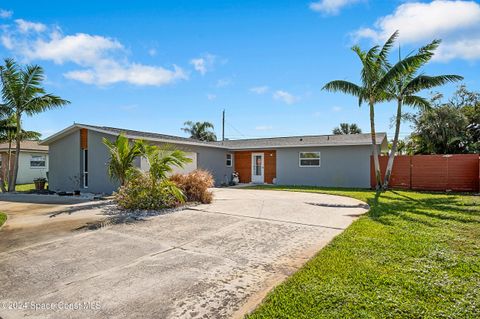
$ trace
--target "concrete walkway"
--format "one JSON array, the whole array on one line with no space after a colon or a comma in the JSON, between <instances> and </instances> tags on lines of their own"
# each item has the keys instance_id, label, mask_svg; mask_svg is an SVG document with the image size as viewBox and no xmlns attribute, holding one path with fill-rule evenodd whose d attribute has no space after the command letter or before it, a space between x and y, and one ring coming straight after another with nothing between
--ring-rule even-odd
<instances>
[{"instance_id":1,"label":"concrete walkway","mask_svg":"<svg viewBox=\"0 0 480 319\"><path fill-rule=\"evenodd\" d=\"M363 203L353 199L327 195L259 190L231 189L215 189L215 202L210 205L202 205L127 225L114 225L97 230L61 235L55 239L0 253L0 317L5 318L204 318L239 318L256 306L270 289L295 271L367 209ZM8 307L10 302L28 302L23 309L2 309L2 303ZM31 310L36 305L47 309Z\"/></svg>"}]
</instances>

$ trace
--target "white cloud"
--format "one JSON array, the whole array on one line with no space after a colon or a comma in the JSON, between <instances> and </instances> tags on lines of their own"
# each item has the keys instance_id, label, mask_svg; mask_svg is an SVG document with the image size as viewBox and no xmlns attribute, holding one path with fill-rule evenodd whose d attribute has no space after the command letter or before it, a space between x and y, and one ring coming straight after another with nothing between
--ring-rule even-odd
<instances>
[{"instance_id":1,"label":"white cloud","mask_svg":"<svg viewBox=\"0 0 480 319\"><path fill-rule=\"evenodd\" d=\"M333 15L338 14L342 8L349 5L357 3L362 1L364 0L321 0L319 1L310 3L309 6L311 10L324 13L324 14Z\"/></svg>"},{"instance_id":2,"label":"white cloud","mask_svg":"<svg viewBox=\"0 0 480 319\"><path fill-rule=\"evenodd\" d=\"M218 88L220 88L228 86L233 82L229 79L220 79L218 80L217 81L215 86Z\"/></svg>"},{"instance_id":3,"label":"white cloud","mask_svg":"<svg viewBox=\"0 0 480 319\"><path fill-rule=\"evenodd\" d=\"M332 109L333 112L341 112L343 108L339 106L334 106Z\"/></svg>"},{"instance_id":4,"label":"white cloud","mask_svg":"<svg viewBox=\"0 0 480 319\"><path fill-rule=\"evenodd\" d=\"M13 13L14 12L10 10L0 9L0 18L6 19L12 17Z\"/></svg>"},{"instance_id":5,"label":"white cloud","mask_svg":"<svg viewBox=\"0 0 480 319\"><path fill-rule=\"evenodd\" d=\"M248 90L251 92L257 94L263 94L268 92L269 88L268 86L259 86L257 87L253 87Z\"/></svg>"},{"instance_id":6,"label":"white cloud","mask_svg":"<svg viewBox=\"0 0 480 319\"><path fill-rule=\"evenodd\" d=\"M127 111L132 111L138 108L138 104L130 104L126 105L123 105L119 107L121 110L125 111L129 112Z\"/></svg>"},{"instance_id":7,"label":"white cloud","mask_svg":"<svg viewBox=\"0 0 480 319\"><path fill-rule=\"evenodd\" d=\"M196 71L203 75L205 74L212 69L216 60L216 56L208 53L198 58L191 59L190 62L193 66Z\"/></svg>"},{"instance_id":8,"label":"white cloud","mask_svg":"<svg viewBox=\"0 0 480 319\"><path fill-rule=\"evenodd\" d=\"M259 125L261 126L257 126L256 125L255 130L259 131L263 131L272 130L273 128L272 126L268 125Z\"/></svg>"},{"instance_id":9,"label":"white cloud","mask_svg":"<svg viewBox=\"0 0 480 319\"><path fill-rule=\"evenodd\" d=\"M217 98L218 97L214 94L207 94L207 99L209 100L213 100Z\"/></svg>"},{"instance_id":10,"label":"white cloud","mask_svg":"<svg viewBox=\"0 0 480 319\"><path fill-rule=\"evenodd\" d=\"M31 31L38 32L42 32L46 30L47 29L46 25L45 25L41 23L32 22L21 19L16 19L15 22L17 24L18 30L22 33L27 33Z\"/></svg>"},{"instance_id":11,"label":"white cloud","mask_svg":"<svg viewBox=\"0 0 480 319\"><path fill-rule=\"evenodd\" d=\"M354 32L356 39L369 38L377 42L385 41L396 30L400 31L399 41L403 44L411 43L415 44L428 42L436 38L444 40L434 58L438 60L449 60L455 58L461 58L469 60L480 58L480 4L473 1L436 0L429 3L419 2L409 2L399 5L394 12L377 20L373 28L362 28Z\"/></svg>"},{"instance_id":12,"label":"white cloud","mask_svg":"<svg viewBox=\"0 0 480 319\"><path fill-rule=\"evenodd\" d=\"M121 82L125 82L136 85L143 86L147 85L158 86L169 84L178 80L186 79L187 77L183 70L176 66L171 70L160 67L133 63L125 65L120 64L115 61L111 60L86 70L78 70L65 73L65 77L88 84L107 85Z\"/></svg>"},{"instance_id":13,"label":"white cloud","mask_svg":"<svg viewBox=\"0 0 480 319\"><path fill-rule=\"evenodd\" d=\"M157 55L157 50L154 48L152 48L147 51L150 56L152 56L152 57Z\"/></svg>"},{"instance_id":14,"label":"white cloud","mask_svg":"<svg viewBox=\"0 0 480 319\"><path fill-rule=\"evenodd\" d=\"M280 90L278 90L273 93L273 97L275 100L279 100L287 104L292 104L298 101L298 98L290 93L286 91Z\"/></svg>"},{"instance_id":15,"label":"white cloud","mask_svg":"<svg viewBox=\"0 0 480 319\"><path fill-rule=\"evenodd\" d=\"M82 68L64 73L65 78L76 80L86 84L107 85L123 82L141 86L159 86L169 84L179 80L187 79L187 75L180 67L173 65L170 70L162 67L131 62L126 58L123 45L117 40L103 36L80 33L69 35L64 35L59 28L51 27L22 20L15 20L17 28L13 30L4 29L0 40L4 47L14 52L28 61L37 60L48 60L60 65L71 63ZM35 36L25 34L31 31L36 31Z\"/></svg>"}]
</instances>

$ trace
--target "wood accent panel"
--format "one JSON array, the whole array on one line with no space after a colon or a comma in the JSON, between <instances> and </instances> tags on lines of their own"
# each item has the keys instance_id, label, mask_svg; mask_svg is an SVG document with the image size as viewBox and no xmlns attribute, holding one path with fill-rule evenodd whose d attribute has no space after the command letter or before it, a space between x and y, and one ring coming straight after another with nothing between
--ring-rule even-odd
<instances>
[{"instance_id":1,"label":"wood accent panel","mask_svg":"<svg viewBox=\"0 0 480 319\"><path fill-rule=\"evenodd\" d=\"M268 151L264 151L264 173L265 183L269 184L273 184L273 179L276 178L276 151L274 150L266 150Z\"/></svg>"},{"instance_id":2,"label":"wood accent panel","mask_svg":"<svg viewBox=\"0 0 480 319\"><path fill-rule=\"evenodd\" d=\"M480 187L480 160L478 154L457 154L453 155L424 155L402 156L396 156L394 162L390 185L393 188L400 188L416 190L439 191L479 191ZM380 162L382 181L385 173L388 160L388 156L380 156ZM373 157L371 157L371 182L372 188L375 187L375 183Z\"/></svg>"},{"instance_id":3,"label":"wood accent panel","mask_svg":"<svg viewBox=\"0 0 480 319\"><path fill-rule=\"evenodd\" d=\"M264 177L265 183L272 184L274 178L276 178L276 150L256 150L254 151L236 151L234 154L234 166L235 170L239 173L241 183L251 183L252 163L252 153L264 153Z\"/></svg>"},{"instance_id":4,"label":"wood accent panel","mask_svg":"<svg viewBox=\"0 0 480 319\"><path fill-rule=\"evenodd\" d=\"M88 130L83 128L81 129L80 130L80 143L81 149L88 149Z\"/></svg>"},{"instance_id":5,"label":"wood accent panel","mask_svg":"<svg viewBox=\"0 0 480 319\"><path fill-rule=\"evenodd\" d=\"M251 181L251 173L252 169L251 164L251 153L253 152L247 151L239 151L234 153L234 164L235 172L236 170L239 174L240 183L250 183Z\"/></svg>"}]
</instances>

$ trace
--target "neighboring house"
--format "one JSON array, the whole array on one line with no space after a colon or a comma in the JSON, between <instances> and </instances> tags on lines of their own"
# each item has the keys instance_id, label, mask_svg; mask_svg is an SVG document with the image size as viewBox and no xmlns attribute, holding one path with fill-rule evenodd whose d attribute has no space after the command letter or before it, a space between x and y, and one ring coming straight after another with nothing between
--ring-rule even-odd
<instances>
[{"instance_id":1,"label":"neighboring house","mask_svg":"<svg viewBox=\"0 0 480 319\"><path fill-rule=\"evenodd\" d=\"M212 173L217 185L230 180L233 171L239 172L241 183L259 183L293 185L308 185L338 187L357 187L366 188L370 187L370 156L372 152L370 134L299 136L272 138L251 139L204 142L188 138L116 128L79 124L75 124L45 139L41 144L49 146L50 163L49 170L49 188L54 191L70 191L78 189L95 193L112 193L119 185L110 180L107 173L108 151L101 141L104 137L113 141L121 132L132 140L142 139L156 145L169 144L186 152L193 161L184 168L175 170L179 172L188 172L198 168L206 169ZM377 141L380 150L387 150L386 133L377 133ZM148 169L145 159L140 159L134 165L144 170Z\"/></svg>"},{"instance_id":2,"label":"neighboring house","mask_svg":"<svg viewBox=\"0 0 480 319\"><path fill-rule=\"evenodd\" d=\"M40 145L38 141L23 141L21 144L19 160L19 166L17 178L17 184L22 184L33 183L34 178L46 177L48 169L48 146ZM8 159L8 153L9 147L8 143L0 143L0 167L2 176L6 176ZM12 175L15 158L15 143L12 143L11 152L12 150L11 162L10 167L12 168L11 173Z\"/></svg>"}]
</instances>

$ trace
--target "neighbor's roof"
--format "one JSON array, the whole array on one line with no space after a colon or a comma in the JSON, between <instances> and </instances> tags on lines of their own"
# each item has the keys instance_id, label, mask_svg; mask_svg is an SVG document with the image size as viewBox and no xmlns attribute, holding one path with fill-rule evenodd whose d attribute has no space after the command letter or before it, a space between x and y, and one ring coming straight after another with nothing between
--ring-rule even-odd
<instances>
[{"instance_id":1,"label":"neighbor's roof","mask_svg":"<svg viewBox=\"0 0 480 319\"><path fill-rule=\"evenodd\" d=\"M230 149L249 149L272 148L298 147L319 146L343 146L366 145L371 145L371 134L350 134L348 135L321 135L299 136L280 137L272 138L245 139L220 141L215 143L225 146ZM386 133L377 133L376 140L378 145L382 145L386 139Z\"/></svg>"},{"instance_id":2,"label":"neighbor's roof","mask_svg":"<svg viewBox=\"0 0 480 319\"><path fill-rule=\"evenodd\" d=\"M45 139L40 144L47 145L81 128L87 129L116 136L122 133L129 138L168 143L194 145L235 150L248 149L274 148L297 147L332 146L340 146L371 145L371 139L370 134L332 135L322 135L300 136L249 139L231 140L212 142L205 142L183 137L125 129L77 123ZM386 133L377 133L377 142L382 148L386 147Z\"/></svg>"},{"instance_id":3,"label":"neighbor's roof","mask_svg":"<svg viewBox=\"0 0 480 319\"><path fill-rule=\"evenodd\" d=\"M27 141L22 141L20 146L21 151L43 152L47 153L48 151L48 146L44 145L40 145L40 141L35 141L25 140ZM8 143L0 143L0 152L3 152L8 151L9 146ZM11 149L13 151L15 151L15 142L12 142Z\"/></svg>"}]
</instances>

